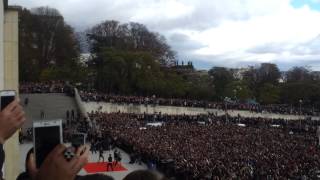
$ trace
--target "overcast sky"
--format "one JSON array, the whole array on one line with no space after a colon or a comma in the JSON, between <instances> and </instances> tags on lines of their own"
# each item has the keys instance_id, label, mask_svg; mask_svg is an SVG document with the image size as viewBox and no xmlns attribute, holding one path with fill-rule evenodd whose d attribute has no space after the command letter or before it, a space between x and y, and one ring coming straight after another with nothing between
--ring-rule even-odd
<instances>
[{"instance_id":1,"label":"overcast sky","mask_svg":"<svg viewBox=\"0 0 320 180\"><path fill-rule=\"evenodd\" d=\"M56 8L62 13L68 23L72 25L78 32L105 20L117 20L121 22L128 22L132 21L145 24L150 29L166 36L168 42L177 53L180 60L192 60L198 69L209 69L212 65L234 67L244 67L264 62L270 62L277 63L281 69L285 70L293 66L308 66L315 70L320 70L320 0L9 0L10 5L19 5L30 8L41 6L48 6Z\"/></svg>"}]
</instances>

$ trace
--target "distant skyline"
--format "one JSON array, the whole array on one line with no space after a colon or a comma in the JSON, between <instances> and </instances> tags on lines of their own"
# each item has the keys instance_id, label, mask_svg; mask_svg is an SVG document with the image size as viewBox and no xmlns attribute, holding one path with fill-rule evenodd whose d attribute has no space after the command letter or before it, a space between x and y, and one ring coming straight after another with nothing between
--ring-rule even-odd
<instances>
[{"instance_id":1,"label":"distant skyline","mask_svg":"<svg viewBox=\"0 0 320 180\"><path fill-rule=\"evenodd\" d=\"M74 27L77 31L81 31L105 20L117 20L123 23L132 21L145 24L150 30L158 32L166 37L170 46L176 51L179 59L185 61L192 60L197 69L208 69L213 66L244 67L265 62L276 63L283 70L296 66L308 66L315 70L320 70L320 0L134 0L63 0L9 0L9 5L18 5L29 8L47 6L58 9L65 18L66 22Z\"/></svg>"}]
</instances>

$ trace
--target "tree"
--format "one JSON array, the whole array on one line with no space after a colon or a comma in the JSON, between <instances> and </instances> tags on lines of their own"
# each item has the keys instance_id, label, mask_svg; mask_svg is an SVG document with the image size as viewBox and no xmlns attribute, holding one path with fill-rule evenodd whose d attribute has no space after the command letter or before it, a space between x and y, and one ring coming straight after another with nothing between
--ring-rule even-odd
<instances>
[{"instance_id":1,"label":"tree","mask_svg":"<svg viewBox=\"0 0 320 180\"><path fill-rule=\"evenodd\" d=\"M148 30L146 26L138 23L134 23L122 24L117 21L106 21L88 30L87 34L93 59L88 64L92 72L96 72L95 77L95 86L99 91L111 93L126 94L151 95L155 94L165 97L187 97L194 94L196 96L191 98L207 98L211 92L210 92L208 84L201 81L196 81L186 78L185 74L182 74L169 67L175 57L174 53L166 42L165 38L159 34ZM198 85L201 85L200 90Z\"/></svg>"},{"instance_id":2,"label":"tree","mask_svg":"<svg viewBox=\"0 0 320 180\"><path fill-rule=\"evenodd\" d=\"M279 87L270 83L264 83L259 89L259 102L262 104L275 104L279 103L280 97L280 91Z\"/></svg>"},{"instance_id":3,"label":"tree","mask_svg":"<svg viewBox=\"0 0 320 180\"><path fill-rule=\"evenodd\" d=\"M101 91L110 93L125 94L140 93L146 95L151 94L156 88L156 83L160 73L159 69L159 65L153 60L150 54L142 52L134 52L117 50L113 48L103 48L97 57L96 64L91 65L95 69L97 73L96 78L96 88Z\"/></svg>"},{"instance_id":4,"label":"tree","mask_svg":"<svg viewBox=\"0 0 320 180\"><path fill-rule=\"evenodd\" d=\"M311 81L313 78L311 74L310 70L306 69L308 68L302 67L294 67L290 69L286 74L286 78L288 83L297 82L307 81Z\"/></svg>"},{"instance_id":5,"label":"tree","mask_svg":"<svg viewBox=\"0 0 320 180\"><path fill-rule=\"evenodd\" d=\"M292 82L282 85L281 90L281 99L283 103L293 104L291 105L299 106L299 100L303 100L306 106L307 105L315 105L319 106L320 98L320 85L319 83L315 83L309 82L303 81L305 82Z\"/></svg>"},{"instance_id":6,"label":"tree","mask_svg":"<svg viewBox=\"0 0 320 180\"><path fill-rule=\"evenodd\" d=\"M227 97L231 97L236 100L239 101L245 102L247 100L253 98L253 92L250 90L246 81L241 81L237 80L239 81L234 81L230 83L226 86L226 95Z\"/></svg>"},{"instance_id":7,"label":"tree","mask_svg":"<svg viewBox=\"0 0 320 180\"><path fill-rule=\"evenodd\" d=\"M276 64L267 63L263 63L259 65L261 66L254 67L250 67L249 70L244 73L244 79L248 85L249 89L253 92L254 97L256 97L260 96L259 88L263 87L266 84L271 84L275 86L277 86L278 85L281 74L279 69Z\"/></svg>"},{"instance_id":8,"label":"tree","mask_svg":"<svg viewBox=\"0 0 320 180\"><path fill-rule=\"evenodd\" d=\"M259 96L258 95L258 91L259 81L258 71L256 67L251 66L244 74L243 77L244 75L243 79L246 83L247 84L249 89L252 90L254 98L255 97Z\"/></svg>"},{"instance_id":9,"label":"tree","mask_svg":"<svg viewBox=\"0 0 320 180\"><path fill-rule=\"evenodd\" d=\"M252 83L254 87L256 85L261 85L265 83L278 84L281 74L279 69L276 64L266 63L262 63L260 66L256 67L250 67L249 70L244 73L244 79Z\"/></svg>"},{"instance_id":10,"label":"tree","mask_svg":"<svg viewBox=\"0 0 320 180\"><path fill-rule=\"evenodd\" d=\"M257 68L258 78L258 83L262 84L269 83L274 85L278 84L281 74L279 69L276 64L268 63L262 63L258 69Z\"/></svg>"},{"instance_id":11,"label":"tree","mask_svg":"<svg viewBox=\"0 0 320 180\"><path fill-rule=\"evenodd\" d=\"M186 74L188 73L183 73L182 75L187 83L186 92L186 98L191 99L213 100L214 100L215 96L216 96L213 84L212 83L209 75L208 74L204 75L200 75L195 73Z\"/></svg>"},{"instance_id":12,"label":"tree","mask_svg":"<svg viewBox=\"0 0 320 180\"><path fill-rule=\"evenodd\" d=\"M72 70L74 70L80 65L79 60L79 47L72 28L64 22L64 19L57 9L46 7L39 7L31 10L23 9L20 13L19 22L20 20L19 33L19 43L20 69L22 69L20 75L20 80L25 81L37 81L43 78L52 77L47 75L54 70L52 69L66 69L66 71L59 71L64 73L62 76L63 80L70 80ZM41 77L44 73L46 77ZM50 73L52 75L56 73Z\"/></svg>"},{"instance_id":13,"label":"tree","mask_svg":"<svg viewBox=\"0 0 320 180\"><path fill-rule=\"evenodd\" d=\"M228 69L224 67L214 67L208 71L209 75L212 79L214 86L215 91L217 94L217 98L223 98L225 95L225 90L226 86L234 80L234 78L232 72Z\"/></svg>"},{"instance_id":14,"label":"tree","mask_svg":"<svg viewBox=\"0 0 320 180\"><path fill-rule=\"evenodd\" d=\"M33 36L34 28L35 24L34 17L29 10L25 9L22 9L19 13L19 80L22 81L34 81L38 80L41 70L39 61L38 51L36 48L36 41L34 37Z\"/></svg>"},{"instance_id":15,"label":"tree","mask_svg":"<svg viewBox=\"0 0 320 180\"><path fill-rule=\"evenodd\" d=\"M188 75L179 73L175 69L161 66L160 63L154 60L151 54L146 52L124 51L112 48L105 48L98 54L98 58L95 62L99 64L94 63L89 66L94 69L96 73L95 78L95 86L98 91L108 93L112 93L130 95L134 94L135 95L148 96L155 95L163 97L173 98L207 99L205 100L212 99L214 92L209 80L209 76L207 75L199 77L193 77L193 75Z\"/></svg>"},{"instance_id":16,"label":"tree","mask_svg":"<svg viewBox=\"0 0 320 180\"><path fill-rule=\"evenodd\" d=\"M167 43L165 38L159 34L149 31L145 25L137 23L121 24L117 21L112 20L110 21L106 21L102 23L95 26L87 31L89 43L91 47L91 53L96 54L100 52L104 48L113 48L121 50L133 51L140 52L149 52L155 60L164 65L172 63L175 59L175 54Z\"/></svg>"}]
</instances>

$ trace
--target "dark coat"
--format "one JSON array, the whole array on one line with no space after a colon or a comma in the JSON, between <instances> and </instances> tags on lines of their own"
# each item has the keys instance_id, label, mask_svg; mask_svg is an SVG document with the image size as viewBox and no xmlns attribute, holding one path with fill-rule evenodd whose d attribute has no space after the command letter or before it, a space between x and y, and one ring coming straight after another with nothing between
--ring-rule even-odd
<instances>
[{"instance_id":1,"label":"dark coat","mask_svg":"<svg viewBox=\"0 0 320 180\"><path fill-rule=\"evenodd\" d=\"M0 146L0 179L3 179L3 175L2 171L3 165L5 158L5 154L3 149L3 145L1 143Z\"/></svg>"}]
</instances>

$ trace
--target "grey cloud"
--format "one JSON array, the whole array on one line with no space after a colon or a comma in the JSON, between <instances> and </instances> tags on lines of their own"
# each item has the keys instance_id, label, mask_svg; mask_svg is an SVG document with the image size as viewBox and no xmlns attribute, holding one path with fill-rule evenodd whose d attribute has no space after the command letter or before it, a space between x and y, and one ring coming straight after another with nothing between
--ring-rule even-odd
<instances>
[{"instance_id":1,"label":"grey cloud","mask_svg":"<svg viewBox=\"0 0 320 180\"><path fill-rule=\"evenodd\" d=\"M247 57L243 55L241 56L233 56L228 54L220 55L215 55L202 56L190 54L186 54L188 55L184 56L191 60L196 60L200 62L200 64L198 63L193 63L200 66L197 66L198 68L202 68L202 64L212 65L209 67L216 66L223 66L235 68L243 68L245 67L259 65L260 61L259 56L257 56L253 54L247 56ZM264 62L268 62L277 64L280 69L283 70L287 70L295 66L306 66L313 67L310 69L320 71L320 54L316 54L318 55L300 55L292 56L288 57L279 55L275 58Z\"/></svg>"},{"instance_id":2,"label":"grey cloud","mask_svg":"<svg viewBox=\"0 0 320 180\"><path fill-rule=\"evenodd\" d=\"M288 52L292 55L296 56L315 55L320 55L320 36L318 36L313 39L309 41L302 43L297 44L279 43L268 43L263 45L257 46L247 50L246 52L254 54L269 54L267 53L275 54L279 55L285 53L283 52Z\"/></svg>"},{"instance_id":3,"label":"grey cloud","mask_svg":"<svg viewBox=\"0 0 320 180\"><path fill-rule=\"evenodd\" d=\"M219 66L230 67L235 68L246 67L250 65L254 65L258 62L252 61L248 61L238 59L233 57L229 57L228 55L201 55L201 56L193 54L194 53L182 53L184 54L179 54L179 56L181 59L185 59L193 61L199 61L195 63L196 68L203 68L203 66L204 65L210 65L209 69L210 68L214 66ZM204 69L208 69L206 68L204 68Z\"/></svg>"},{"instance_id":4,"label":"grey cloud","mask_svg":"<svg viewBox=\"0 0 320 180\"><path fill-rule=\"evenodd\" d=\"M151 9L153 4L163 3L167 1L151 0L142 0L138 1L126 0L118 1L108 0L80 0L76 1L72 0L66 0L62 1L58 0L27 0L29 1L21 0L11 0L9 4L17 4L28 7L44 6L45 5L56 8L65 16L66 20L74 26L80 28L84 28L108 19L118 20L122 22L126 22L134 20L133 18L138 12ZM243 3L232 0L226 0L222 1L218 0L185 0L187 1L180 1L187 5L191 5L194 9L191 13L184 16L171 19L172 18L160 18L156 21L152 18L145 17L147 18L138 19L140 23L144 23L152 29L160 31L166 31L178 28L179 29L187 29L202 30L216 26L223 20L227 19L234 20L241 20L249 18L249 14L245 9ZM156 12L158 9L154 9Z\"/></svg>"},{"instance_id":5,"label":"grey cloud","mask_svg":"<svg viewBox=\"0 0 320 180\"><path fill-rule=\"evenodd\" d=\"M189 40L189 37L187 35L179 33L175 33L171 35L169 39L169 40L173 41L177 41L184 42Z\"/></svg>"},{"instance_id":6,"label":"grey cloud","mask_svg":"<svg viewBox=\"0 0 320 180\"><path fill-rule=\"evenodd\" d=\"M234 67L244 67L248 65L253 65L259 62L258 55L268 54L269 53L276 54L279 59L274 59L273 62L277 62L284 68L296 64L300 64L304 62L308 64L320 64L317 60L320 52L320 38L318 37L311 41L295 45L278 43L259 45L248 50L244 53L250 54L250 58L245 56L237 57L227 54L216 56L207 56L194 54L195 51L205 46L199 42L193 41L187 36L182 34L172 33L178 30L183 30L201 32L207 29L219 26L222 22L227 20L236 21L241 21L249 19L254 15L263 15L269 13L261 4L259 8L249 8L250 0L176 0L187 5L191 5L193 10L188 14L174 18L157 18L143 17L140 19L133 18L138 12L143 11L151 7L150 4L154 4L166 2L165 0L68 0L9 0L10 4L15 4L24 6L29 8L46 5L58 9L64 16L67 22L76 28L76 30L84 30L87 28L103 21L113 19L122 22L128 22L136 20L140 23L146 24L150 29L164 35L168 39L168 43L178 52L180 58L198 61L202 64L207 64ZM290 59L280 59L283 52L289 52L295 56ZM278 1L272 0L273 3ZM269 1L264 2L269 4ZM255 0L251 1L257 3Z\"/></svg>"},{"instance_id":7,"label":"grey cloud","mask_svg":"<svg viewBox=\"0 0 320 180\"><path fill-rule=\"evenodd\" d=\"M168 41L169 43L175 51L179 51L179 53L185 53L185 54L192 51L192 52L198 49L203 48L206 46L198 42L192 40L186 35L178 33L174 33L169 36Z\"/></svg>"},{"instance_id":8,"label":"grey cloud","mask_svg":"<svg viewBox=\"0 0 320 180\"><path fill-rule=\"evenodd\" d=\"M286 44L280 43L268 43L263 45L257 46L247 50L246 52L256 54L266 54L270 53L275 54L280 54L284 52L285 51L290 50L286 48Z\"/></svg>"},{"instance_id":9,"label":"grey cloud","mask_svg":"<svg viewBox=\"0 0 320 180\"><path fill-rule=\"evenodd\" d=\"M189 0L185 1L182 1L192 5L195 9L188 15L173 19L164 19L157 21L149 20L143 22L147 24L153 29L156 29L161 31L165 31L173 29L186 29L191 30L202 31L214 27L218 26L222 21L227 20L245 20L250 18L249 14L244 7L245 5L239 1L229 0L220 1L220 0Z\"/></svg>"},{"instance_id":10,"label":"grey cloud","mask_svg":"<svg viewBox=\"0 0 320 180\"><path fill-rule=\"evenodd\" d=\"M295 58L295 60L290 59L289 61L282 60L278 60L273 63L276 63L281 70L288 70L295 66L311 67L311 70L318 71L320 71L320 56L314 56L316 57L312 57L308 58L304 57Z\"/></svg>"},{"instance_id":11,"label":"grey cloud","mask_svg":"<svg viewBox=\"0 0 320 180\"><path fill-rule=\"evenodd\" d=\"M320 55L320 35L310 41L298 45L294 48L293 48L292 52L297 55Z\"/></svg>"},{"instance_id":12,"label":"grey cloud","mask_svg":"<svg viewBox=\"0 0 320 180\"><path fill-rule=\"evenodd\" d=\"M116 3L120 1L106 0L92 0L88 1L84 0L73 1L69 0L62 1L58 0L32 0L28 1L20 0L12 0L9 4L18 4L25 7L29 8L41 6L49 6L58 9L62 14L65 18L67 22L73 26L78 30L83 30L89 27L106 20L117 20L122 22L126 22L130 21L130 18L135 11L138 11L139 5L140 4L133 1L128 1L125 3Z\"/></svg>"}]
</instances>

